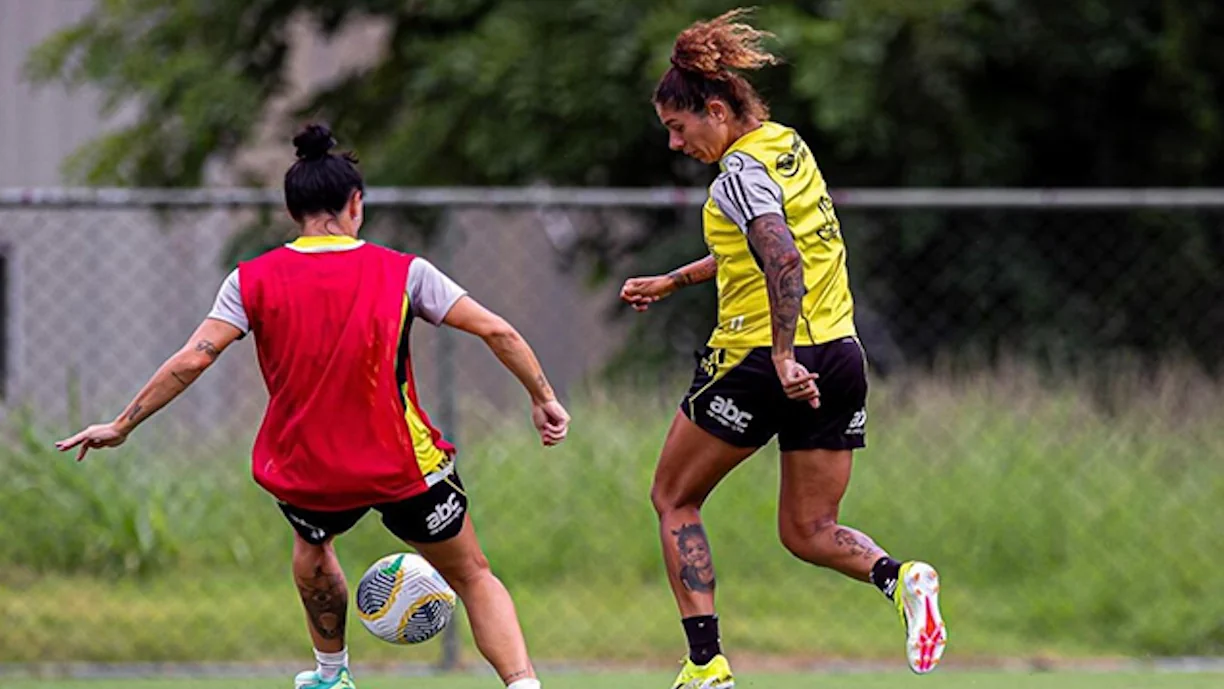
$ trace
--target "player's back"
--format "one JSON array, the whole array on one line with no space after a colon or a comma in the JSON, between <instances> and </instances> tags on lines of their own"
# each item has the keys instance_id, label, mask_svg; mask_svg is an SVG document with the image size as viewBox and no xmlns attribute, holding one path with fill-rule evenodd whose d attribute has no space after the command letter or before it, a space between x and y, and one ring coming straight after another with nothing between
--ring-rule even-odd
<instances>
[{"instance_id":1,"label":"player's back","mask_svg":"<svg viewBox=\"0 0 1224 689\"><path fill-rule=\"evenodd\" d=\"M339 510L350 503L370 504L402 497L424 489L405 417L401 386L407 374L405 282L412 257L372 245L354 243L350 250L313 253L283 246L239 267L241 290L269 394L268 410L254 448L256 479L280 499L302 507L324 506Z\"/></svg>"}]
</instances>

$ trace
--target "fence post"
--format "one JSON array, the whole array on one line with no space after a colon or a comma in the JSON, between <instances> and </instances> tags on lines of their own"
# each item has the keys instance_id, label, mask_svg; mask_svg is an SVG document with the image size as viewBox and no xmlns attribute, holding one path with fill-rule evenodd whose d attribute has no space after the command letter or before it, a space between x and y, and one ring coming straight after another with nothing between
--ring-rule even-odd
<instances>
[{"instance_id":1,"label":"fence post","mask_svg":"<svg viewBox=\"0 0 1224 689\"><path fill-rule=\"evenodd\" d=\"M436 346L436 374L438 401L438 422L448 440L458 446L459 422L455 394L455 368L454 353L456 345L454 330L441 326L437 331ZM453 211L445 210L441 214L433 243L434 249L429 259L441 271L449 275L453 267L452 255L456 249L453 228ZM459 659L459 645L456 625L453 621L442 632L442 650L438 668L442 672L457 670Z\"/></svg>"}]
</instances>

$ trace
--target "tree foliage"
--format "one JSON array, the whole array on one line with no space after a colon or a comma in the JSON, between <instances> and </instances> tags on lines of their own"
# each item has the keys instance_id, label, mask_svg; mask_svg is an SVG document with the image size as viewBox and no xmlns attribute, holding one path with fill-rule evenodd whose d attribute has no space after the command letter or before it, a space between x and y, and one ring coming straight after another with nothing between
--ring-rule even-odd
<instances>
[{"instance_id":1,"label":"tree foliage","mask_svg":"<svg viewBox=\"0 0 1224 689\"><path fill-rule=\"evenodd\" d=\"M344 76L299 105L299 114L327 118L362 154L369 181L377 185L523 184L636 186L703 183L710 173L671 154L648 102L652 86L666 65L673 35L694 19L713 16L732 4L710 0L239 0L101 0L86 18L43 43L29 58L34 79L100 87L109 111L134 102L140 114L129 126L92 142L74 157L69 170L90 183L197 185L208 160L227 157L251 140L271 100L283 91L292 22L307 20L329 35L356 17L377 17L390 27L382 59L368 70ZM753 77L779 119L804 133L833 186L1210 186L1224 182L1222 109L1224 6L1211 0L792 0L760 3L757 23L773 31L786 64ZM869 219L868 279L885 323L901 317L888 297L936 287L967 300L988 292L1032 319L1021 325L1092 349L1186 347L1211 360L1211 344L1174 343L1179 326L1201 330L1202 317L1224 329L1221 246L1215 217L1165 218L1154 240L1151 219L1121 215L1098 219L1106 228L1088 233L1074 217L929 215ZM624 245L592 237L583 246L604 271L627 255L652 268L688 258L693 242L637 240ZM1018 324L985 338L973 330L932 343L901 346L921 358L958 346L1005 347L1021 335ZM1083 334L1084 317L1039 311L1049 303L1097 298L1091 312L1115 335ZM1093 281L1092 275L1115 275L1121 280L1161 281L1141 303ZM696 232L689 217L651 216L653 238ZM1100 272L1108 250L1110 260L1157 273ZM929 263L959 256L964 267L949 277ZM984 233L997 233L1001 240L985 247L972 243ZM668 327L698 328L688 317ZM1186 314L1154 322L1151 313Z\"/></svg>"}]
</instances>

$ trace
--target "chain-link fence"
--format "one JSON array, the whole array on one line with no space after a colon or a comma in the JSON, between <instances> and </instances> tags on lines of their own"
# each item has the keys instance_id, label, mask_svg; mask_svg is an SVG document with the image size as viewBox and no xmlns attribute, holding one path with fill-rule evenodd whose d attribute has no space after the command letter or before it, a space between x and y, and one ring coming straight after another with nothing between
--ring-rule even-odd
<instances>
[{"instance_id":1,"label":"chain-link fence","mask_svg":"<svg viewBox=\"0 0 1224 689\"><path fill-rule=\"evenodd\" d=\"M921 557L940 567L952 639L948 662L1008 657L1117 657L1224 654L1224 555L1224 383L1217 377L1224 354L1224 193L886 192L839 194L862 335L874 369L868 449L860 453L841 516L902 558ZM278 240L276 198L258 193L150 192L8 194L0 195L0 386L5 442L0 458L0 662L278 662L309 658L309 644L289 571L290 533L274 504L249 478L249 446L266 400L250 341L236 344L186 395L140 429L127 445L78 464L50 450L51 440L83 423L112 418L205 314L233 258ZM413 331L414 360L425 407L460 447L460 466L472 498L472 514L493 566L514 594L533 654L539 661L669 664L683 651L683 636L664 576L648 493L654 460L713 316L713 284L691 288L641 315L618 306L615 295L623 278L700 257L705 251L692 211L701 191L373 190L369 237L426 255L525 334L574 415L571 437L547 452L532 437L526 397L476 338L419 325ZM739 658L901 660L897 617L876 590L792 560L776 539L777 456L771 446L738 470L713 495L704 512L716 560L725 645ZM351 620L350 645L356 662L478 663L464 624L447 655L442 641L406 649L377 642ZM338 543L351 577L399 545L371 517Z\"/></svg>"}]
</instances>

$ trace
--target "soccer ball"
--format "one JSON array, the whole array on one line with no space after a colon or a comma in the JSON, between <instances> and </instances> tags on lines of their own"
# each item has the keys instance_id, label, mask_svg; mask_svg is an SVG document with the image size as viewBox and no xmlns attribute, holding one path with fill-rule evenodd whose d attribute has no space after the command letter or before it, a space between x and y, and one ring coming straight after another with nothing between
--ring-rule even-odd
<instances>
[{"instance_id":1,"label":"soccer ball","mask_svg":"<svg viewBox=\"0 0 1224 689\"><path fill-rule=\"evenodd\" d=\"M413 553L395 553L382 558L373 564L362 577L356 593L356 600L359 616L367 630L382 640L395 644L417 644L431 639L444 629L452 618L457 598L456 594L439 573L423 558Z\"/></svg>"}]
</instances>

